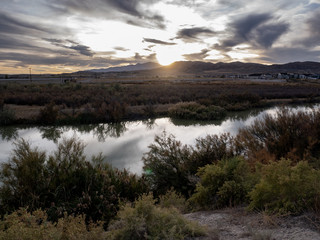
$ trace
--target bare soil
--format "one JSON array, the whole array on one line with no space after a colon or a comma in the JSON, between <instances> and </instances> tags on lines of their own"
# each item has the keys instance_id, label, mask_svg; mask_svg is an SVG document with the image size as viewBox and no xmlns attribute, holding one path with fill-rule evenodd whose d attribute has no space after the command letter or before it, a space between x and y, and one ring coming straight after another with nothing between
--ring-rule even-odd
<instances>
[{"instance_id":1,"label":"bare soil","mask_svg":"<svg viewBox=\"0 0 320 240\"><path fill-rule=\"evenodd\" d=\"M242 239L265 240L314 240L320 239L320 226L319 217L317 217L311 213L306 213L300 216L271 216L264 213L258 213L248 212L243 208L235 208L230 209L211 211L206 211L190 213L185 215L188 219L198 222L202 225L207 227L209 233L207 237L195 238L201 240L225 240Z\"/></svg>"}]
</instances>

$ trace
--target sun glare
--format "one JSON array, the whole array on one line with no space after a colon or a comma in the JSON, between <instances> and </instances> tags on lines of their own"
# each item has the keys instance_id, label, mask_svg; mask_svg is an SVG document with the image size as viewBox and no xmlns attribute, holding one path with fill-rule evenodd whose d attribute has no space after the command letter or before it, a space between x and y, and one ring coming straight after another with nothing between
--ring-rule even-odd
<instances>
[{"instance_id":1,"label":"sun glare","mask_svg":"<svg viewBox=\"0 0 320 240\"><path fill-rule=\"evenodd\" d=\"M156 57L158 61L159 64L165 66L169 65L175 62L175 61L179 61L183 60L183 59L180 53L177 52L173 49L169 50L169 48L165 50L163 48L161 51L157 51L157 53Z\"/></svg>"},{"instance_id":2,"label":"sun glare","mask_svg":"<svg viewBox=\"0 0 320 240\"><path fill-rule=\"evenodd\" d=\"M161 57L157 57L158 63L163 66L166 66L171 64L176 61L171 58Z\"/></svg>"}]
</instances>

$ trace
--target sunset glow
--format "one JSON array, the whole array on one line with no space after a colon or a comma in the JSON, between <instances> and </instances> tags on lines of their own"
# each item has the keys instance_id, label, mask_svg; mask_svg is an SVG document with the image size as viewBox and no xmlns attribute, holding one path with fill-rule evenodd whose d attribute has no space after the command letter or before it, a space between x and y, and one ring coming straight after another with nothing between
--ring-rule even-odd
<instances>
[{"instance_id":1,"label":"sunset glow","mask_svg":"<svg viewBox=\"0 0 320 240\"><path fill-rule=\"evenodd\" d=\"M257 0L252 1L192 0L180 1L166 0L146 1L108 0L104 1L92 0L89 5L85 0L72 1L46 0L21 1L3 0L0 15L0 73L27 73L30 66L34 73L47 73L70 72L95 68L104 68L150 62L157 62L164 66L177 61L194 61L229 62L238 61L264 63L268 64L298 61L320 61L320 0L269 1Z\"/></svg>"}]
</instances>

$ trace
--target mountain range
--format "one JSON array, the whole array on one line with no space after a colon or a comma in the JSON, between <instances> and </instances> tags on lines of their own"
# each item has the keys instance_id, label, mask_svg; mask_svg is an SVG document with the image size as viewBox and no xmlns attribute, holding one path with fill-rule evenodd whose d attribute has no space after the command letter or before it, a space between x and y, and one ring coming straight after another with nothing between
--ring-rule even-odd
<instances>
[{"instance_id":1,"label":"mountain range","mask_svg":"<svg viewBox=\"0 0 320 240\"><path fill-rule=\"evenodd\" d=\"M112 67L108 68L96 69L87 70L86 72L104 73L113 72L124 72L137 71L148 70L158 68L162 67L161 66L160 64L152 62L147 62L149 63L144 63L140 64L140 63L134 65L130 65L118 67Z\"/></svg>"},{"instance_id":2,"label":"mountain range","mask_svg":"<svg viewBox=\"0 0 320 240\"><path fill-rule=\"evenodd\" d=\"M87 72L103 73L118 72L138 72L142 71L145 73L151 72L156 74L167 73L175 74L182 73L188 74L207 73L226 73L233 74L272 73L303 73L320 74L320 62L294 62L283 64L279 64L267 65L255 63L245 63L241 62L221 63L223 62L216 63L196 61L179 61L167 66L161 66L160 64L151 62L147 63L133 65L129 65L121 67L114 67L102 69L94 69L86 71Z\"/></svg>"}]
</instances>

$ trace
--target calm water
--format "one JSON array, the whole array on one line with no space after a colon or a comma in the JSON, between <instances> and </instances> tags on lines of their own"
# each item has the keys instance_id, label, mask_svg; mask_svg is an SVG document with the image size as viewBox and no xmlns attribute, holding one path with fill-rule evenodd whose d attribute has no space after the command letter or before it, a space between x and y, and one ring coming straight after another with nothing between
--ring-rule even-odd
<instances>
[{"instance_id":1,"label":"calm water","mask_svg":"<svg viewBox=\"0 0 320 240\"><path fill-rule=\"evenodd\" d=\"M258 111L256 110L229 114L223 121L207 122L175 121L168 118L160 118L148 121L141 121L125 122L118 124L106 124L92 125L49 127L0 127L0 162L7 161L14 146L13 144L16 139L23 138L29 141L33 147L37 147L41 150L45 150L51 154L56 148L56 143L60 141L63 137L69 138L74 136L80 139L86 144L85 153L89 156L95 155L101 152L105 157L105 161L109 162L112 166L121 169L125 168L134 173L141 174L143 164L141 160L143 153L148 152L148 146L153 143L154 137L161 134L164 130L169 134L173 134L180 141L185 144L194 145L196 138L203 137L209 134L220 134L228 132L234 135L238 132L239 128L252 124L256 118L260 118L265 114L275 114L277 107ZM303 107L299 107L294 109L306 111L309 108Z\"/></svg>"}]
</instances>

